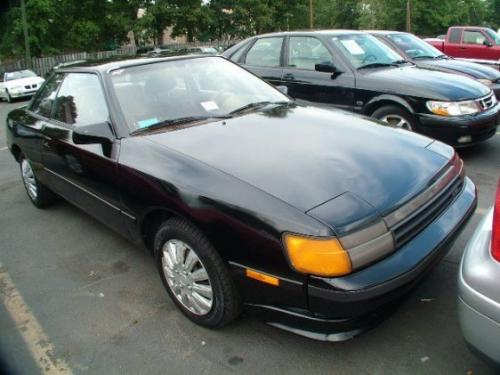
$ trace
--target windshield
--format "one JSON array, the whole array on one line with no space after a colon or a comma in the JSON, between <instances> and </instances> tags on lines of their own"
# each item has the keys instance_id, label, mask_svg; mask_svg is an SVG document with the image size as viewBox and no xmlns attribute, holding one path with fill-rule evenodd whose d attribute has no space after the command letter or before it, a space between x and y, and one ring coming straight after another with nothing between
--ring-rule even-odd
<instances>
[{"instance_id":1,"label":"windshield","mask_svg":"<svg viewBox=\"0 0 500 375\"><path fill-rule=\"evenodd\" d=\"M411 58L433 58L444 55L443 53L428 43L417 37L413 35L409 34L397 33L399 34L391 34L387 35L393 42Z\"/></svg>"},{"instance_id":2,"label":"windshield","mask_svg":"<svg viewBox=\"0 0 500 375\"><path fill-rule=\"evenodd\" d=\"M487 28L486 31L486 32L496 45L500 45L500 35L492 30L492 29Z\"/></svg>"},{"instance_id":3,"label":"windshield","mask_svg":"<svg viewBox=\"0 0 500 375\"><path fill-rule=\"evenodd\" d=\"M353 65L357 69L367 66L388 65L404 60L403 57L382 42L370 35L366 34L352 34L348 35L339 35L331 38L332 42L337 46Z\"/></svg>"},{"instance_id":4,"label":"windshield","mask_svg":"<svg viewBox=\"0 0 500 375\"><path fill-rule=\"evenodd\" d=\"M289 102L289 98L260 79L234 64L220 57L206 57L168 61L138 66L117 70L111 73L112 84L121 108L128 124L132 130L148 128L152 126L175 121L181 119L194 119L227 116L231 116L233 112L245 108L252 108L251 104L263 105L264 103Z\"/></svg>"},{"instance_id":5,"label":"windshield","mask_svg":"<svg viewBox=\"0 0 500 375\"><path fill-rule=\"evenodd\" d=\"M18 71L5 73L5 78L4 76L5 81L9 81L26 78L34 77L38 76L35 73L30 70L21 70L23 71Z\"/></svg>"}]
</instances>

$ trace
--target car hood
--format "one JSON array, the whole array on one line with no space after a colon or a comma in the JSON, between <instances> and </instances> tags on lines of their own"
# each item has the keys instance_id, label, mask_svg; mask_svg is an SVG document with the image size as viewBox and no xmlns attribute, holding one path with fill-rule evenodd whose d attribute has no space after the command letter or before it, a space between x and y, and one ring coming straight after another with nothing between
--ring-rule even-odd
<instances>
[{"instance_id":1,"label":"car hood","mask_svg":"<svg viewBox=\"0 0 500 375\"><path fill-rule=\"evenodd\" d=\"M40 84L44 82L44 79L40 77L29 77L27 78L26 78L14 80L4 82L4 86L8 89L10 89L16 87L27 85Z\"/></svg>"},{"instance_id":2,"label":"car hood","mask_svg":"<svg viewBox=\"0 0 500 375\"><path fill-rule=\"evenodd\" d=\"M178 129L165 129L146 135L150 140L197 160L243 181L305 212L346 192L350 192L366 202L381 213L388 211L421 190L449 159L424 148L433 140L403 130L391 128L359 116L341 111L291 105L272 108L226 120L199 124Z\"/></svg>"},{"instance_id":3,"label":"car hood","mask_svg":"<svg viewBox=\"0 0 500 375\"><path fill-rule=\"evenodd\" d=\"M358 76L357 87L365 90L380 91L397 95L411 96L420 98L438 100L450 100L454 101L472 99L476 99L484 96L491 92L489 88L473 79L459 75L454 75L438 71L419 68L415 66L404 66L397 68L386 68L366 69Z\"/></svg>"},{"instance_id":4,"label":"car hood","mask_svg":"<svg viewBox=\"0 0 500 375\"><path fill-rule=\"evenodd\" d=\"M416 64L420 67L433 70L433 69L443 71L443 72L464 74L476 79L487 79L493 81L500 79L500 72L490 67L471 62L452 59L442 59L432 60L432 59L416 61Z\"/></svg>"}]
</instances>

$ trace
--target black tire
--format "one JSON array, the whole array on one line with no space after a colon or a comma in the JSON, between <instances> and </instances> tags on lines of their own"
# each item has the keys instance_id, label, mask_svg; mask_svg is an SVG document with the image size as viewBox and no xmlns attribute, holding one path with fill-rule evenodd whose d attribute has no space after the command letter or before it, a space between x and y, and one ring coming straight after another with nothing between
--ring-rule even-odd
<instances>
[{"instance_id":1,"label":"black tire","mask_svg":"<svg viewBox=\"0 0 500 375\"><path fill-rule=\"evenodd\" d=\"M403 119L406 125L400 126L396 126L396 124L389 122L391 125L411 131L416 131L416 122L414 117L407 111L401 107L394 105L386 105L388 106L383 106L379 108L372 113L372 117L373 117L381 121L388 122L384 120L391 117L392 115L394 119L400 118Z\"/></svg>"},{"instance_id":2,"label":"black tire","mask_svg":"<svg viewBox=\"0 0 500 375\"><path fill-rule=\"evenodd\" d=\"M198 229L188 222L179 218L171 218L164 222L159 228L155 236L154 243L154 252L157 265L161 279L166 290L172 300L183 313L192 321L202 326L213 328L222 327L237 318L241 311L241 303L236 288L228 270L223 260L208 240ZM200 264L205 268L209 278L209 284L212 290L212 304L210 310L203 315L193 313L179 301L174 292L167 281L163 267L163 248L169 240L180 240L189 246L189 250L194 252L201 262Z\"/></svg>"},{"instance_id":3,"label":"black tire","mask_svg":"<svg viewBox=\"0 0 500 375\"><path fill-rule=\"evenodd\" d=\"M20 167L21 175L25 189L30 200L36 207L41 209L50 206L56 199L56 195L50 190L38 181L35 175L33 173L33 182L36 188L36 194L34 195L30 193L28 185L25 180L23 169L23 163L27 163L31 169L31 164L27 158L22 153L19 157L19 163Z\"/></svg>"}]
</instances>

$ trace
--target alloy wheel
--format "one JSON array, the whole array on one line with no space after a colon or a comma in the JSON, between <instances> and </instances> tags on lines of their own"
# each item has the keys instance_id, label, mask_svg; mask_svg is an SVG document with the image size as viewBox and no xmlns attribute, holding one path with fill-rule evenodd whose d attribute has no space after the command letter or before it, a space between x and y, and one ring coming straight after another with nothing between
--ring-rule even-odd
<instances>
[{"instance_id":1,"label":"alloy wheel","mask_svg":"<svg viewBox=\"0 0 500 375\"><path fill-rule=\"evenodd\" d=\"M395 114L388 114L383 116L380 120L389 124L396 127L411 131L413 130L411 125L409 121L403 117L399 115Z\"/></svg>"}]
</instances>

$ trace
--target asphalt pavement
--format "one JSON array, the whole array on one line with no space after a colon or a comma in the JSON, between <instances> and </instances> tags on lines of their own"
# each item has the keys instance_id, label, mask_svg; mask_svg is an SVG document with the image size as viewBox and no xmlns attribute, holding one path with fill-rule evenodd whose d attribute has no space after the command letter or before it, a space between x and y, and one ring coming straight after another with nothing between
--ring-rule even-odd
<instances>
[{"instance_id":1,"label":"asphalt pavement","mask_svg":"<svg viewBox=\"0 0 500 375\"><path fill-rule=\"evenodd\" d=\"M492 204L497 179L500 175L500 131L489 141L477 147L459 152L465 161L467 173L477 185L479 192L479 208L444 260L406 299L396 312L376 328L350 341L335 343L317 342L270 327L246 315L222 330L209 330L196 326L181 315L164 291L151 256L141 249L137 248L78 209L63 201L45 210L36 209L29 201L21 183L18 166L5 146L5 118L9 110L27 104L20 102L9 104L2 102L0 106L0 357L10 373L29 374L33 373L134 374L218 374L231 373L264 374L495 374L494 370L469 351L464 342L458 325L456 304L458 263L466 242L481 217Z\"/></svg>"}]
</instances>

